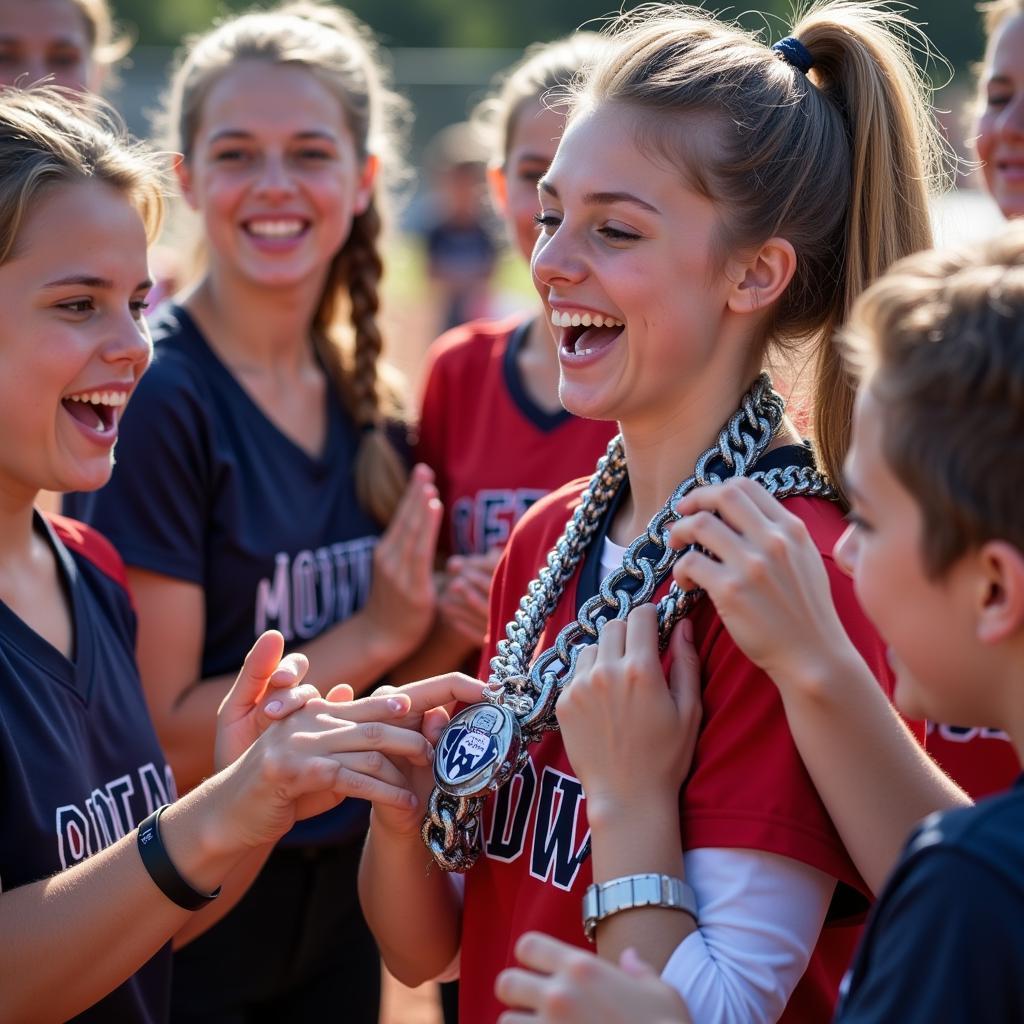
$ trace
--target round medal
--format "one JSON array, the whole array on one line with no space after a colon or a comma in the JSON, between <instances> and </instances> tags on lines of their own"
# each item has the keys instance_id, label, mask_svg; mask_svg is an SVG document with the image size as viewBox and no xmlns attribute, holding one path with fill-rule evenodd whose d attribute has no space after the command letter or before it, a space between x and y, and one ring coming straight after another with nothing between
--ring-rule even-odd
<instances>
[{"instance_id":1,"label":"round medal","mask_svg":"<svg viewBox=\"0 0 1024 1024\"><path fill-rule=\"evenodd\" d=\"M514 714L504 706L491 703L481 703L466 708L453 718L443 733L437 747L434 763L434 774L437 787L453 797L478 797L496 789L506 781L515 769L521 746L520 728Z\"/></svg>"}]
</instances>

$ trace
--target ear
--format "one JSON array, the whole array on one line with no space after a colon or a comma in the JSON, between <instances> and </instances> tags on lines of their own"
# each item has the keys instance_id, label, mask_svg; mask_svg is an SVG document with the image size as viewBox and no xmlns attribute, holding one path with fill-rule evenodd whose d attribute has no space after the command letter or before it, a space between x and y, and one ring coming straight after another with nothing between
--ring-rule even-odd
<instances>
[{"instance_id":1,"label":"ear","mask_svg":"<svg viewBox=\"0 0 1024 1024\"><path fill-rule=\"evenodd\" d=\"M982 643L992 645L1003 641L1024 629L1024 554L1016 546L1004 541L989 541L982 546L976 557L980 572L980 597L977 618L977 638Z\"/></svg>"},{"instance_id":2,"label":"ear","mask_svg":"<svg viewBox=\"0 0 1024 1024\"><path fill-rule=\"evenodd\" d=\"M357 186L357 191L354 211L357 216L366 211L373 197L375 185L379 171L380 165L379 157L375 154L369 154L364 163Z\"/></svg>"},{"instance_id":3,"label":"ear","mask_svg":"<svg viewBox=\"0 0 1024 1024\"><path fill-rule=\"evenodd\" d=\"M754 313L765 310L777 301L791 281L796 269L797 260L794 248L788 240L774 236L762 244L752 258L747 258L734 264L730 277L735 282L728 299L728 306L734 313Z\"/></svg>"},{"instance_id":4,"label":"ear","mask_svg":"<svg viewBox=\"0 0 1024 1024\"><path fill-rule=\"evenodd\" d=\"M177 180L181 194L192 211L198 210L198 204L195 196L192 170L183 154L174 154L172 166L172 170Z\"/></svg>"},{"instance_id":5,"label":"ear","mask_svg":"<svg viewBox=\"0 0 1024 1024\"><path fill-rule=\"evenodd\" d=\"M492 202L500 216L505 217L508 211L508 185L505 170L503 166L488 165L486 172L486 178Z\"/></svg>"}]
</instances>

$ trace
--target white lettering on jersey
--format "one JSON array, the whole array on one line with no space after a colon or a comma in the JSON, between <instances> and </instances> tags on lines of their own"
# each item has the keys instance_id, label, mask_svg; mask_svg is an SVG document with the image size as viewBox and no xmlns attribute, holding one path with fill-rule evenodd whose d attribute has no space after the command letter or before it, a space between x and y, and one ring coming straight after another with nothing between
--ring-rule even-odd
<instances>
[{"instance_id":1,"label":"white lettering on jersey","mask_svg":"<svg viewBox=\"0 0 1024 1024\"><path fill-rule=\"evenodd\" d=\"M57 845L61 865L65 869L108 847L128 833L157 807L173 801L177 795L170 767L164 765L162 776L159 768L150 762L137 769L139 785L135 785L131 775L123 775L100 787L95 788L83 801L81 805L69 804L58 807L55 816ZM141 795L142 799L133 801L131 797Z\"/></svg>"},{"instance_id":2,"label":"white lettering on jersey","mask_svg":"<svg viewBox=\"0 0 1024 1024\"><path fill-rule=\"evenodd\" d=\"M260 580L257 587L255 610L254 637L271 628L277 628L288 641L313 638L333 623L345 620L362 608L368 598L372 579L372 556L378 537L364 537L352 541L335 543L328 547L302 550L292 556L283 551L276 555L273 577Z\"/></svg>"},{"instance_id":3,"label":"white lettering on jersey","mask_svg":"<svg viewBox=\"0 0 1024 1024\"><path fill-rule=\"evenodd\" d=\"M497 792L493 805L493 816L485 849L487 857L507 862L518 860L529 843L530 874L539 880L567 891L571 890L590 846L590 830L578 836L585 795L579 779L548 767L544 768L539 785L532 760L528 759L522 770Z\"/></svg>"},{"instance_id":4,"label":"white lettering on jersey","mask_svg":"<svg viewBox=\"0 0 1024 1024\"><path fill-rule=\"evenodd\" d=\"M996 728L984 727L964 727L928 722L927 727L928 735L937 734L948 742L965 744L978 739L999 740L1011 742L1009 735L1005 732Z\"/></svg>"},{"instance_id":5,"label":"white lettering on jersey","mask_svg":"<svg viewBox=\"0 0 1024 1024\"><path fill-rule=\"evenodd\" d=\"M486 489L478 491L474 496L460 498L453 504L451 513L452 551L464 553L484 553L505 545L514 526L531 505L546 495L548 491L532 488L509 489Z\"/></svg>"}]
</instances>

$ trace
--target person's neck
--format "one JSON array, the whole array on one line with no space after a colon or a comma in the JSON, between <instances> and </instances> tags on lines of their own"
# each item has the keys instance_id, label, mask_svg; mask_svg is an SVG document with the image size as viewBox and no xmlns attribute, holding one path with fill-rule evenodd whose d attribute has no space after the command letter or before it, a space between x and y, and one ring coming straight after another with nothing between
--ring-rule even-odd
<instances>
[{"instance_id":1,"label":"person's neck","mask_svg":"<svg viewBox=\"0 0 1024 1024\"><path fill-rule=\"evenodd\" d=\"M0 567L9 567L24 563L32 558L32 554L35 547L35 537L33 527L33 503L37 493L13 482L0 481Z\"/></svg>"},{"instance_id":2,"label":"person's neck","mask_svg":"<svg viewBox=\"0 0 1024 1024\"><path fill-rule=\"evenodd\" d=\"M276 374L297 372L306 368L311 360L310 329L322 292L323 283L319 279L288 289L258 289L236 275L213 267L183 300L183 305L196 318L208 340L226 364L237 372L267 372Z\"/></svg>"},{"instance_id":3,"label":"person's neck","mask_svg":"<svg viewBox=\"0 0 1024 1024\"><path fill-rule=\"evenodd\" d=\"M630 489L610 530L610 538L618 544L627 544L646 530L649 523L678 485L693 472L697 459L714 443L719 431L737 410L750 379L734 392L708 387L694 387L664 415L620 423L627 460ZM770 448L799 441L798 433L785 421Z\"/></svg>"}]
</instances>

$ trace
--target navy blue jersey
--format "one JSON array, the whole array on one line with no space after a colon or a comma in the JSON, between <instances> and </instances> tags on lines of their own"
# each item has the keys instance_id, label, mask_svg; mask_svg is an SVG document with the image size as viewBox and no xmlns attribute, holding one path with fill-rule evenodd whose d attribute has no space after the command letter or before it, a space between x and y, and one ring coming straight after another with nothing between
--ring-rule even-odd
<instances>
[{"instance_id":1,"label":"navy blue jersey","mask_svg":"<svg viewBox=\"0 0 1024 1024\"><path fill-rule=\"evenodd\" d=\"M56 516L52 527L39 517L35 526L52 546L73 614L74 662L68 660L0 601L0 888L6 891L42 879L78 863L127 834L156 807L175 798L174 787L146 709L134 657L135 619L127 593L118 578L124 574L112 547L87 528ZM169 944L136 974L76 1020L92 1022L148 1022L166 1020L170 977ZM89 970L90 958L103 952L81 949L70 935L66 946L54 954L77 960L81 971Z\"/></svg>"},{"instance_id":2,"label":"navy blue jersey","mask_svg":"<svg viewBox=\"0 0 1024 1024\"><path fill-rule=\"evenodd\" d=\"M1002 1024L1024 1020L1024 779L1019 779L1011 791L982 801L975 807L930 815L914 834L871 915L836 1017L837 1024L879 1024L898 1020L902 1024Z\"/></svg>"},{"instance_id":3,"label":"navy blue jersey","mask_svg":"<svg viewBox=\"0 0 1024 1024\"><path fill-rule=\"evenodd\" d=\"M114 472L108 485L94 494L68 496L64 509L96 526L113 542L127 565L199 584L205 591L206 619L201 668L203 678L236 672L256 637L267 628L280 629L290 646L298 646L361 609L368 595L379 527L356 499L352 466L360 435L332 388L327 389L327 436L322 456L313 457L286 437L263 413L207 343L186 311L172 305L152 324L156 353L122 419Z\"/></svg>"},{"instance_id":4,"label":"navy blue jersey","mask_svg":"<svg viewBox=\"0 0 1024 1024\"><path fill-rule=\"evenodd\" d=\"M123 416L112 480L97 493L68 496L65 509L99 528L115 545L127 565L199 584L204 589L206 618L201 663L202 678L236 673L257 636L269 627L282 631L289 649L299 646L363 608L372 583L372 558L381 530L357 500L352 466L361 435L332 387L326 390L327 435L322 455L314 458L288 438L267 417L213 351L185 309L171 305L152 325L156 355ZM328 817L300 823L287 841L324 841L345 835L360 812L356 801L348 801Z\"/></svg>"}]
</instances>

